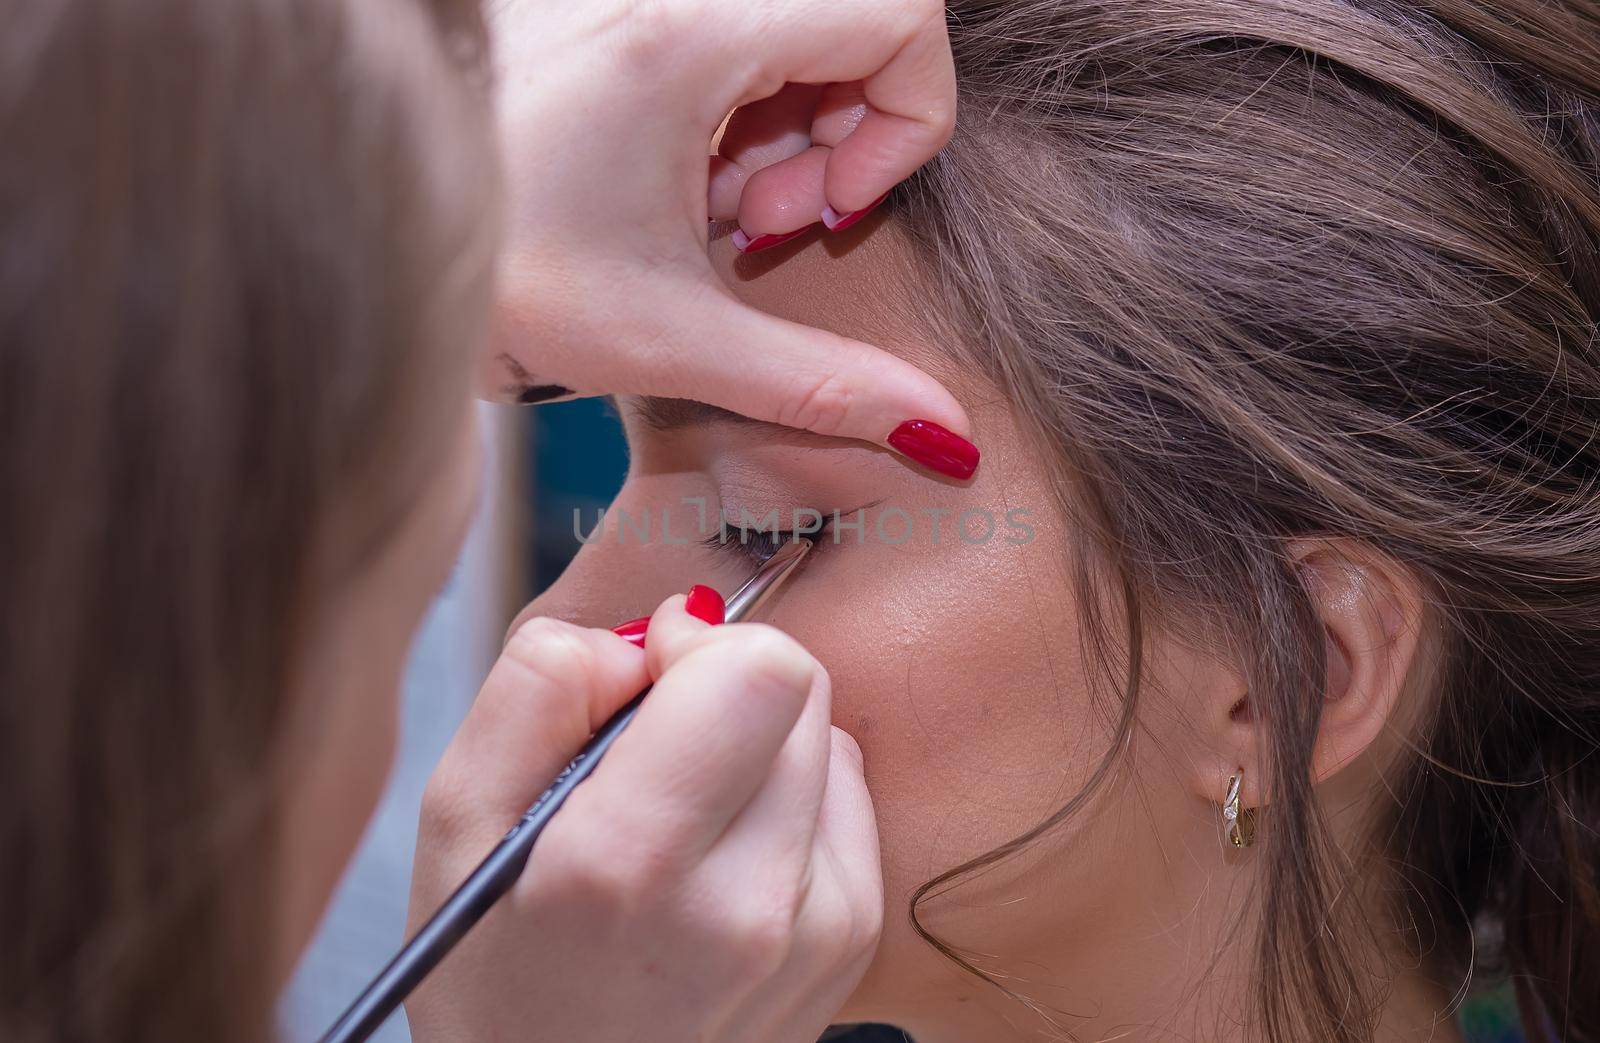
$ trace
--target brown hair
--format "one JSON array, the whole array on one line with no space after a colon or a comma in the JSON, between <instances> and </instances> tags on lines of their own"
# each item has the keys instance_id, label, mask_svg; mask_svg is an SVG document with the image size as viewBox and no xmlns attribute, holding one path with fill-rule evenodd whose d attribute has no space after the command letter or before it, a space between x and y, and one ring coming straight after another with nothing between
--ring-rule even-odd
<instances>
[{"instance_id":1,"label":"brown hair","mask_svg":"<svg viewBox=\"0 0 1600 1043\"><path fill-rule=\"evenodd\" d=\"M1132 738L1143 642L1155 625L1224 619L1247 668L1252 713L1267 752L1253 1035L1276 1041L1369 1041L1381 1003L1350 903L1335 903L1360 853L1339 850L1320 817L1308 770L1326 676L1321 632L1286 547L1297 536L1351 537L1379 548L1422 580L1443 654L1434 710L1371 838L1376 857L1400 878L1395 922L1413 923L1416 954L1462 980L1472 969L1474 934L1499 943L1476 961L1514 981L1529 1039L1600 1040L1600 279L1600 7L1590 0L1240 2L1236 0L958 0L949 6L963 112L953 144L898 195L896 208L947 311L951 337L1008 396L1059 465L1064 506L1095 544L1076 566L1083 589L1113 592L1101 619L1127 620L1117 640L1092 618L1087 640L1126 651L1128 682L1119 735L1088 790L1035 830L924 885L911 909L1071 820ZM957 948L923 931L948 957L981 974Z\"/></svg>"},{"instance_id":2,"label":"brown hair","mask_svg":"<svg viewBox=\"0 0 1600 1043\"><path fill-rule=\"evenodd\" d=\"M450 324L471 284L486 285L493 250L484 226L498 186L483 80L483 29L475 3L300 0L25 0L8 8L0 48L0 660L0 1036L8 1040L250 1039L269 1030L274 745L309 606L363 565L440 464L441 389L468 388Z\"/></svg>"}]
</instances>

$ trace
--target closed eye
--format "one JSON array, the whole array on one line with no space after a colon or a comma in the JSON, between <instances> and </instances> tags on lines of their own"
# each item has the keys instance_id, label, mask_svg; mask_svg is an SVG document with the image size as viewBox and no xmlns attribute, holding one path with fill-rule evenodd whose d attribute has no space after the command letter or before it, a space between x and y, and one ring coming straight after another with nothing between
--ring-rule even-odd
<instances>
[{"instance_id":1,"label":"closed eye","mask_svg":"<svg viewBox=\"0 0 1600 1043\"><path fill-rule=\"evenodd\" d=\"M815 542L829 524L825 519L818 527L804 530L787 530L746 528L724 522L719 530L702 541L706 546L727 551L758 565L765 562L785 543L797 538L804 538Z\"/></svg>"}]
</instances>

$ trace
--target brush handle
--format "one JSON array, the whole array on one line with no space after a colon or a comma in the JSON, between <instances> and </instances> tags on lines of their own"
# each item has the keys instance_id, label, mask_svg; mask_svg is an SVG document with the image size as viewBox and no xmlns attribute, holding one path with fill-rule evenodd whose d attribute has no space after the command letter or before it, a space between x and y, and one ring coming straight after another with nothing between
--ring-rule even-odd
<instances>
[{"instance_id":1,"label":"brush handle","mask_svg":"<svg viewBox=\"0 0 1600 1043\"><path fill-rule=\"evenodd\" d=\"M356 1043L367 1039L521 876L538 836L574 789L590 775L606 751L632 719L650 688L646 688L603 724L597 732L485 858L322 1037L320 1043Z\"/></svg>"}]
</instances>

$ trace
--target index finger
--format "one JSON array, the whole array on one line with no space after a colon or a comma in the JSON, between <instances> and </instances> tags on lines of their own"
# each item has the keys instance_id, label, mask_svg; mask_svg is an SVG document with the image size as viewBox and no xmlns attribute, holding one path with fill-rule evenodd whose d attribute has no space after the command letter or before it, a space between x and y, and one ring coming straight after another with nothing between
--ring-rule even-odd
<instances>
[{"instance_id":1,"label":"index finger","mask_svg":"<svg viewBox=\"0 0 1600 1043\"><path fill-rule=\"evenodd\" d=\"M528 383L556 385L561 394L643 395L689 399L714 405L744 416L831 437L859 439L883 445L937 473L962 481L971 478L979 465L980 452L967 436L972 425L960 402L939 381L910 362L866 343L769 314L738 300L720 282L707 261L702 284L655 273L651 283L634 282L617 294L633 301L632 310L618 313L614 341L631 345L629 352L596 352L587 343L547 337L542 343L539 374L521 373ZM538 335L531 319L514 325L502 314L502 360L510 357L511 340L531 341ZM664 314L676 317L667 329L648 325ZM506 283L514 287L518 279L512 269Z\"/></svg>"},{"instance_id":2,"label":"index finger","mask_svg":"<svg viewBox=\"0 0 1600 1043\"><path fill-rule=\"evenodd\" d=\"M652 852L679 861L693 861L712 846L766 782L796 723L826 677L818 663L790 638L760 624L737 624L709 629L667 609L651 622L650 659L667 665L634 720L585 788L571 798L587 805L582 818L615 823L614 832ZM662 646L674 646L662 660Z\"/></svg>"}]
</instances>

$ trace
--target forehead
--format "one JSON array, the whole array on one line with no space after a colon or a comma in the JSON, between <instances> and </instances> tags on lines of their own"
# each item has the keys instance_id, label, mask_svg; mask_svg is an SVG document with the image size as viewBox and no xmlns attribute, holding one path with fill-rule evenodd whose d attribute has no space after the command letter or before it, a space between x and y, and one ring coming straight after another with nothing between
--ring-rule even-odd
<instances>
[{"instance_id":1,"label":"forehead","mask_svg":"<svg viewBox=\"0 0 1600 1043\"><path fill-rule=\"evenodd\" d=\"M816 230L789 243L751 255L738 254L727 237L732 224L714 228L709 252L713 267L726 286L741 300L769 314L868 342L936 372L943 358L926 330L919 327L914 301L920 296L908 245L889 222L876 216L839 235Z\"/></svg>"}]
</instances>

